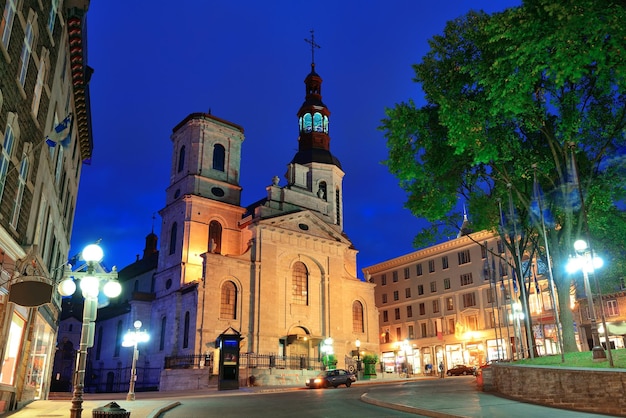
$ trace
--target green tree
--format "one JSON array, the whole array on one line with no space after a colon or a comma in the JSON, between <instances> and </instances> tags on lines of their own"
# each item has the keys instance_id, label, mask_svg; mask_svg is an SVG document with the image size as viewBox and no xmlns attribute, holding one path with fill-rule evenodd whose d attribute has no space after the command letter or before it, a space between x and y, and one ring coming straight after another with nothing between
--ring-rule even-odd
<instances>
[{"instance_id":1,"label":"green tree","mask_svg":"<svg viewBox=\"0 0 626 418\"><path fill-rule=\"evenodd\" d=\"M544 258L548 242L563 328L564 351L577 351L569 297L572 278L564 271L575 239L582 237L592 241L594 251L613 255L611 260L624 260L626 238L626 218L623 208L626 185L624 156L626 148L626 22L626 11L622 2L607 0L527 0L520 6L490 15L475 10L447 24L442 35L435 36L429 41L430 50L415 67L415 79L424 91L426 104L418 108L412 99L387 109L382 124L389 150L387 165L408 194L406 205L415 215L431 222L431 226L417 235L414 244L420 246L451 233L461 219L457 209L459 198L464 200L472 217L472 228L499 230L512 254L536 251ZM532 199L536 184L544 191L541 202L555 222L546 222L545 234ZM512 214L519 228L517 236L508 235L502 225L500 207L505 215ZM615 278L623 274L623 264L614 263ZM513 260L518 273L522 273L519 260Z\"/></svg>"}]
</instances>

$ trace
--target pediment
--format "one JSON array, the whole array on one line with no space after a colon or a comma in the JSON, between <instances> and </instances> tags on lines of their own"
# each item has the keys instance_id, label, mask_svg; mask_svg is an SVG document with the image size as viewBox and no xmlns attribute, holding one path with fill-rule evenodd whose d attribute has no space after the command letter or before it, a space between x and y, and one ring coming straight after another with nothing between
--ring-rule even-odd
<instances>
[{"instance_id":1,"label":"pediment","mask_svg":"<svg viewBox=\"0 0 626 418\"><path fill-rule=\"evenodd\" d=\"M347 245L352 245L351 241L337 229L333 225L329 225L316 214L307 210L300 211L281 215L274 217L264 219L258 222L260 226L274 228L304 236L308 236L335 242L340 242Z\"/></svg>"}]
</instances>

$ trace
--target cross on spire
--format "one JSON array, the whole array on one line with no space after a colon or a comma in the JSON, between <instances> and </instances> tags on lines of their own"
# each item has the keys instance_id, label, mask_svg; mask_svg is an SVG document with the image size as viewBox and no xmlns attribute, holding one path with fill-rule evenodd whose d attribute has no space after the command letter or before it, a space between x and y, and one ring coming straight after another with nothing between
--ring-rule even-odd
<instances>
[{"instance_id":1,"label":"cross on spire","mask_svg":"<svg viewBox=\"0 0 626 418\"><path fill-rule=\"evenodd\" d=\"M311 45L312 61L312 65L314 65L314 54L315 48L321 48L320 45L316 44L314 40L314 31L312 28L310 31L311 35L311 39L310 40L305 38L304 40Z\"/></svg>"}]
</instances>

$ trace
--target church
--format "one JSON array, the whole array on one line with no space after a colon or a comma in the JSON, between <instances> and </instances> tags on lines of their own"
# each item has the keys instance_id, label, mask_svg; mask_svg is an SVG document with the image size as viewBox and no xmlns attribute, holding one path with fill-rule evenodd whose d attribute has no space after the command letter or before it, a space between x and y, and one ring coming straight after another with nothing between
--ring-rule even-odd
<instances>
[{"instance_id":1,"label":"church","mask_svg":"<svg viewBox=\"0 0 626 418\"><path fill-rule=\"evenodd\" d=\"M214 353L216 338L226 330L233 330L241 336L240 352L318 358L322 355L324 341L332 337L332 349L338 361L337 367L344 367L344 358L351 358L358 339L362 352L378 353L378 312L374 300L374 284L358 279L356 268L357 249L343 231L343 171L339 159L331 153L329 127L330 112L322 100L322 80L312 61L310 73L305 78L305 99L298 112L298 150L287 165L285 180L275 176L266 188L264 197L247 206L241 206L240 171L244 137L243 127L208 113L192 113L174 127L171 138L173 147L170 182L166 190L166 205L160 212L162 223L158 262L153 280L154 299L151 303L150 318L132 317L128 322L139 320L150 327L151 341L143 354L148 354L151 364L164 364L165 357Z\"/></svg>"}]
</instances>

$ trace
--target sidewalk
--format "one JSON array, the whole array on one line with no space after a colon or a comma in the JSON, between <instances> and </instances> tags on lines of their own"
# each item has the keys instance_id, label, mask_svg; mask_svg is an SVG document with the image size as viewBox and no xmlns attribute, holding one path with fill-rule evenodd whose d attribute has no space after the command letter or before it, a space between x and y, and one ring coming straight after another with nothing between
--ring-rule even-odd
<instances>
[{"instance_id":1,"label":"sidewalk","mask_svg":"<svg viewBox=\"0 0 626 418\"><path fill-rule=\"evenodd\" d=\"M479 417L528 418L526 417L575 418L607 417L606 416L546 407L511 400L477 390L474 379L462 377L439 379L435 377L419 377L415 378L388 378L356 381L352 386L364 392L360 400L374 405L430 417L447 417L452 418ZM309 390L304 387L300 386L264 386L242 387L238 390L228 391L218 391L216 387L208 390L177 392L146 392L136 393L136 401L125 401L126 393L104 394L85 394L82 414L82 418L92 418L92 410L114 401L122 408L130 412L130 418L156 418L162 413L179 405L185 397L241 395L296 390ZM38 401L33 402L20 410L0 416L16 418L59 417L70 417L71 394L67 393L67 399ZM390 383L407 383L404 387L386 390L385 386ZM419 388L414 385L421 381Z\"/></svg>"}]
</instances>

